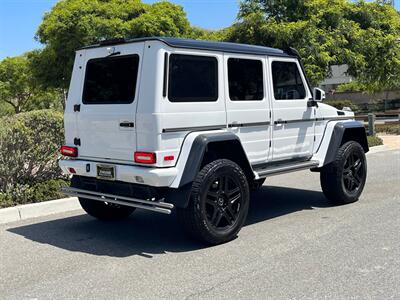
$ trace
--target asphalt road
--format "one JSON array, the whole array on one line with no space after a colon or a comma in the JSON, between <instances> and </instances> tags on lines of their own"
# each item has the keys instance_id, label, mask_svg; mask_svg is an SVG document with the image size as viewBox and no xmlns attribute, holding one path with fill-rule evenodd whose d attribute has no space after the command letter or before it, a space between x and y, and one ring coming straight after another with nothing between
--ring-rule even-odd
<instances>
[{"instance_id":1,"label":"asphalt road","mask_svg":"<svg viewBox=\"0 0 400 300\"><path fill-rule=\"evenodd\" d=\"M350 205L331 207L320 191L318 174L307 171L269 178L266 186L253 195L248 221L236 240L226 244L208 248L185 238L174 217L139 211L134 213L128 220L110 224L101 223L85 215L81 211L0 226L0 299L74 299L78 298L93 299L153 299L158 298L181 299L213 299L217 298L268 299L293 298L300 299L400 299L400 150L368 154L369 173L366 188L359 202Z\"/></svg>"}]
</instances>

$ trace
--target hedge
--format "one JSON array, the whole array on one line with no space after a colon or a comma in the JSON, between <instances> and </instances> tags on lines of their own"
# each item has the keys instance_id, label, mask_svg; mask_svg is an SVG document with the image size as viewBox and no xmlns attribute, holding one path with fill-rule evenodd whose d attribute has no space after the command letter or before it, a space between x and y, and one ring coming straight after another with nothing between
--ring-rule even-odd
<instances>
[{"instance_id":1,"label":"hedge","mask_svg":"<svg viewBox=\"0 0 400 300\"><path fill-rule=\"evenodd\" d=\"M48 199L56 196L53 187L61 183L57 180L64 179L57 164L58 154L58 150L64 139L63 124L63 120L62 113L50 110L38 110L0 118L0 202L0 206L5 206L5 204L35 202Z\"/></svg>"}]
</instances>

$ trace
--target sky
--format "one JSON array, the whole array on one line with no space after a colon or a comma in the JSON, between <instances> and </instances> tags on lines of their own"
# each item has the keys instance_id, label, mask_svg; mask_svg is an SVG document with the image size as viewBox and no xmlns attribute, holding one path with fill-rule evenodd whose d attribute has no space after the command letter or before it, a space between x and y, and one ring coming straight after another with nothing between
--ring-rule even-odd
<instances>
[{"instance_id":1,"label":"sky","mask_svg":"<svg viewBox=\"0 0 400 300\"><path fill-rule=\"evenodd\" d=\"M8 56L15 56L36 48L40 48L41 44L34 40L34 36L45 12L50 10L58 0L0 0L0 60ZM218 29L229 26L236 18L239 0L170 0L170 1L183 6L192 25L208 29ZM395 0L396 9L400 10L400 0ZM143 0L148 3L157 2L154 0Z\"/></svg>"},{"instance_id":2,"label":"sky","mask_svg":"<svg viewBox=\"0 0 400 300\"><path fill-rule=\"evenodd\" d=\"M40 43L34 40L35 33L42 20L44 13L53 7L57 0L0 0L0 60L8 56L13 56L18 55L30 50L41 47ZM192 25L210 29L217 29L229 26L236 18L238 7L238 0L171 0L175 3L183 6ZM157 1L146 0L142 2L152 3Z\"/></svg>"}]
</instances>

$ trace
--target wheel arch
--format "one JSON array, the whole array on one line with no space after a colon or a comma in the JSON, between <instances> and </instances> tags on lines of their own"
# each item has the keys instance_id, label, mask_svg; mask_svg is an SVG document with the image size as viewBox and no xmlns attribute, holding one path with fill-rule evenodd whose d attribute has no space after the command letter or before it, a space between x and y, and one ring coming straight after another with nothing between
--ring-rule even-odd
<instances>
[{"instance_id":1,"label":"wheel arch","mask_svg":"<svg viewBox=\"0 0 400 300\"><path fill-rule=\"evenodd\" d=\"M364 127L362 123L355 121L349 122L339 122L335 124L330 140L328 148L324 161L324 165L331 163L333 161L338 150L342 145L349 141L354 141L359 143L363 149L366 154L369 150L366 132Z\"/></svg>"},{"instance_id":2,"label":"wheel arch","mask_svg":"<svg viewBox=\"0 0 400 300\"><path fill-rule=\"evenodd\" d=\"M198 173L205 165L214 160L223 158L231 160L238 164L241 167L248 178L252 179L254 176L251 166L238 136L229 132L225 132L221 133L215 133L201 134L196 137L193 142L179 183L179 188L193 181Z\"/></svg>"},{"instance_id":3,"label":"wheel arch","mask_svg":"<svg viewBox=\"0 0 400 300\"><path fill-rule=\"evenodd\" d=\"M178 164L182 170L170 187L167 195L168 201L179 207L187 207L189 200L192 183L200 170L204 166L208 163L214 160L223 158L231 160L238 164L242 168L248 179L254 178L254 174L248 159L238 136L233 133L222 131L217 132L201 133L192 133L196 136L191 136L186 138L184 148L188 149L187 153L183 153L179 159Z\"/></svg>"}]
</instances>

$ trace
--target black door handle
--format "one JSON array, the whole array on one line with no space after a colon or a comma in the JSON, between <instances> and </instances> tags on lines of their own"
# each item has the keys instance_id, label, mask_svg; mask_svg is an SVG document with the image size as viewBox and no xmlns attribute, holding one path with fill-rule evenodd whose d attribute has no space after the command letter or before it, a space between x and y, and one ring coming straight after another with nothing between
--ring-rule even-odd
<instances>
[{"instance_id":1,"label":"black door handle","mask_svg":"<svg viewBox=\"0 0 400 300\"><path fill-rule=\"evenodd\" d=\"M134 123L132 122L122 122L118 125L121 127L133 128L134 127Z\"/></svg>"}]
</instances>

